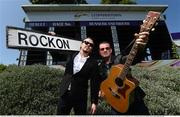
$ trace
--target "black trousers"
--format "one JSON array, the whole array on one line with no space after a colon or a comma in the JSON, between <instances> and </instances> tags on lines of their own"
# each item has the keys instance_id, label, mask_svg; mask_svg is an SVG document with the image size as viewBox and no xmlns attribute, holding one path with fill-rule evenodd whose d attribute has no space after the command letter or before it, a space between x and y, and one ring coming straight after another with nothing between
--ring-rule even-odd
<instances>
[{"instance_id":1,"label":"black trousers","mask_svg":"<svg viewBox=\"0 0 180 117\"><path fill-rule=\"evenodd\" d=\"M74 109L74 114L77 115L85 115L87 110L87 102L86 98L82 100L76 99L71 94L68 90L62 97L61 96L58 103L57 114L58 115L69 115L71 111L71 109Z\"/></svg>"}]
</instances>

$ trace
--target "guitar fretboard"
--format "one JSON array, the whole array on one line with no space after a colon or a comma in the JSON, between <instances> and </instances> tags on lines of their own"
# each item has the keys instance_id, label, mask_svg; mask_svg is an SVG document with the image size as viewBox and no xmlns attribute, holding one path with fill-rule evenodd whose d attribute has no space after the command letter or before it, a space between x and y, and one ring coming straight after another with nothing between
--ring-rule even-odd
<instances>
[{"instance_id":1,"label":"guitar fretboard","mask_svg":"<svg viewBox=\"0 0 180 117\"><path fill-rule=\"evenodd\" d=\"M144 19L143 23L140 28L140 33L143 32L150 32L150 31L156 22L159 18L160 14L161 13L157 12L150 11L147 16L145 20ZM123 68L119 76L120 79L123 80L124 80L126 76L133 61L137 53L138 49L138 45L139 46L136 42L133 44L133 46L127 58ZM148 37L146 40L147 43L148 39L147 41ZM136 39L139 37L134 38ZM144 44L143 46L145 46Z\"/></svg>"}]
</instances>

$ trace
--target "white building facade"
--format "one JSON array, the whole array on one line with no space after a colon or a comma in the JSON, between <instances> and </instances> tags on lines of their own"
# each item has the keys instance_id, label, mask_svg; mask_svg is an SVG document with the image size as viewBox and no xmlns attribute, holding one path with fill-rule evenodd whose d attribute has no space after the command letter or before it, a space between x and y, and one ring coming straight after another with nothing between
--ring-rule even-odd
<instances>
[{"instance_id":1,"label":"white building facade","mask_svg":"<svg viewBox=\"0 0 180 117\"><path fill-rule=\"evenodd\" d=\"M95 49L93 56L98 58L98 44L102 41L109 41L113 48L113 54L116 55L124 53L128 54L131 48L126 48L129 44L134 38L134 33L138 33L141 25L149 10L150 11L154 11L161 12L162 16L161 20L159 21L155 31L151 33L149 38L149 42L147 46L147 54L144 56L147 61L151 59L155 60L160 59L170 59L171 55L171 39L165 21L163 17L163 12L167 9L168 5L105 5L84 4L72 5L58 5L54 4L52 5L23 5L22 7L26 15L25 20L25 28L27 29L39 31L45 33L51 32L55 32L59 36L77 40L81 40L87 37L90 37L94 39L96 44ZM26 48L20 51L19 65L29 65L37 63L48 65L53 65L64 64L67 60L74 52L63 51L43 50L35 50Z\"/></svg>"}]
</instances>

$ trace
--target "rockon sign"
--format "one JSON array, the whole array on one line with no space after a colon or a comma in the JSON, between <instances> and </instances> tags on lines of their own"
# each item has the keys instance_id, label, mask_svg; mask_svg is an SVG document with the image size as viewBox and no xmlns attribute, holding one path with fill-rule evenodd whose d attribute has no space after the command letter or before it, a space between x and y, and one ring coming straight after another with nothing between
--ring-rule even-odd
<instances>
[{"instance_id":1,"label":"rockon sign","mask_svg":"<svg viewBox=\"0 0 180 117\"><path fill-rule=\"evenodd\" d=\"M9 26L6 28L7 32L7 47L10 48L36 48L43 49L60 50L65 50L74 51L78 51L80 46L81 41L73 40L74 39L69 39L57 36L47 35L49 34L44 34L37 32L36 32L29 30L13 27L9 27Z\"/></svg>"}]
</instances>

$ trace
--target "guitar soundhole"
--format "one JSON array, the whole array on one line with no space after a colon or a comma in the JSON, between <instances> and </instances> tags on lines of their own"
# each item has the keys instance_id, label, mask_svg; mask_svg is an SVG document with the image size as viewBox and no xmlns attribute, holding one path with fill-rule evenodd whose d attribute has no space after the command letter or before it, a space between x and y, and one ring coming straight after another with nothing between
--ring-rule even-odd
<instances>
[{"instance_id":1,"label":"guitar soundhole","mask_svg":"<svg viewBox=\"0 0 180 117\"><path fill-rule=\"evenodd\" d=\"M116 84L120 87L124 86L123 85L123 81L119 78L116 78L115 81Z\"/></svg>"}]
</instances>

